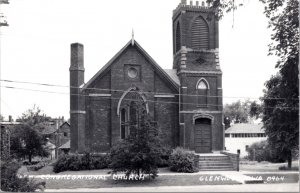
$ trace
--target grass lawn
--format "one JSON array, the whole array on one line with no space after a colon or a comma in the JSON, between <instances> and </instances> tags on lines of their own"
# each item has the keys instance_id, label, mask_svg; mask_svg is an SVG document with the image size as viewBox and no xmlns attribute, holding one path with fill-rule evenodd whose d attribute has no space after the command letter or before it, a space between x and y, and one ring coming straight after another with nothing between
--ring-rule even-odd
<instances>
[{"instance_id":1,"label":"grass lawn","mask_svg":"<svg viewBox=\"0 0 300 193\"><path fill-rule=\"evenodd\" d=\"M243 171L249 171L266 172L285 172L289 170L279 170L278 168L281 166L287 166L287 163L279 163L261 162L241 161L240 164L240 170ZM297 161L293 161L292 163L292 167L299 167L299 162ZM295 170L293 171L297 171L299 170Z\"/></svg>"},{"instance_id":2,"label":"grass lawn","mask_svg":"<svg viewBox=\"0 0 300 193\"><path fill-rule=\"evenodd\" d=\"M91 180L85 179L80 180L80 179L73 180L61 179L58 180L54 179L46 179L46 188L51 189L68 188L68 189L85 187L86 188L99 188L122 187L143 187L172 186L182 186L205 185L231 185L240 184L237 182L220 175L179 175L181 176L176 175L172 176L160 176L153 180L149 180L146 176L145 180L138 181L130 180L115 180L110 177L103 179L95 179Z\"/></svg>"},{"instance_id":3,"label":"grass lawn","mask_svg":"<svg viewBox=\"0 0 300 193\"><path fill-rule=\"evenodd\" d=\"M289 174L280 174L277 173L273 174L245 174L245 175L258 179L263 179L265 183L271 184L278 183L297 183L299 180L299 175L297 173Z\"/></svg>"}]
</instances>

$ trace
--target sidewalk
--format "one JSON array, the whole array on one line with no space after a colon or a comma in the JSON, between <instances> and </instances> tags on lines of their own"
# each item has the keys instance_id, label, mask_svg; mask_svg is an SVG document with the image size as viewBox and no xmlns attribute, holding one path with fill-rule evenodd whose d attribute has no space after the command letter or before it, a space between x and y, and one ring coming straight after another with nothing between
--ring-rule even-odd
<instances>
[{"instance_id":1,"label":"sidewalk","mask_svg":"<svg viewBox=\"0 0 300 193\"><path fill-rule=\"evenodd\" d=\"M67 189L46 189L45 192L299 192L299 187L298 183L292 183L288 184L253 184L231 185L212 185L190 186L170 186L148 187L129 187L107 188L89 188Z\"/></svg>"}]
</instances>

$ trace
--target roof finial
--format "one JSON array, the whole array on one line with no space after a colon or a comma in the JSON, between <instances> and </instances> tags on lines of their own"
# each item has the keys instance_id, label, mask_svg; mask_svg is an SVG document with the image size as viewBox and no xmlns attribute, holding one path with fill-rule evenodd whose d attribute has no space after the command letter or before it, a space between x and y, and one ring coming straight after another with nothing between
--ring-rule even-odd
<instances>
[{"instance_id":1,"label":"roof finial","mask_svg":"<svg viewBox=\"0 0 300 193\"><path fill-rule=\"evenodd\" d=\"M132 28L132 42L131 43L133 47L134 44L134 30Z\"/></svg>"}]
</instances>

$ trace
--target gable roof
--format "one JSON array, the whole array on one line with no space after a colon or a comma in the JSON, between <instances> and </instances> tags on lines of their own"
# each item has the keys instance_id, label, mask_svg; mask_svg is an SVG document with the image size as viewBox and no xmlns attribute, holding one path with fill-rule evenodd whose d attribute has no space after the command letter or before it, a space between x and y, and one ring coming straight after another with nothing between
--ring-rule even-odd
<instances>
[{"instance_id":1,"label":"gable roof","mask_svg":"<svg viewBox=\"0 0 300 193\"><path fill-rule=\"evenodd\" d=\"M66 125L70 127L70 125L66 120L64 123L59 126L62 127L66 124L68 124Z\"/></svg>"},{"instance_id":2,"label":"gable roof","mask_svg":"<svg viewBox=\"0 0 300 193\"><path fill-rule=\"evenodd\" d=\"M142 54L148 61L149 59L150 64L152 64L154 68L158 72L167 80L174 86L174 88L178 90L179 89L179 85L174 79L169 76L167 72L162 69L147 52L138 44L136 40L134 40L134 45L132 45L132 40L130 40L122 49L97 72L82 88L82 90L86 89L87 88L104 72L108 69L111 65L129 46L135 46Z\"/></svg>"},{"instance_id":3,"label":"gable roof","mask_svg":"<svg viewBox=\"0 0 300 193\"><path fill-rule=\"evenodd\" d=\"M251 124L241 123L237 123L239 124L235 124L229 128L225 131L226 134L233 133L265 133L265 132L263 128L263 124Z\"/></svg>"}]
</instances>

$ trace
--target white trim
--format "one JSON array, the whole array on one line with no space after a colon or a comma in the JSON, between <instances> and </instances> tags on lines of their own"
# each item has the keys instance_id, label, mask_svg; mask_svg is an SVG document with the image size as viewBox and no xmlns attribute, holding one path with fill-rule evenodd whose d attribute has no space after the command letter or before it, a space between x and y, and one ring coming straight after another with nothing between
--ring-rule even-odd
<instances>
[{"instance_id":1,"label":"white trim","mask_svg":"<svg viewBox=\"0 0 300 193\"><path fill-rule=\"evenodd\" d=\"M136 88L138 87L131 87L125 91L122 95L118 103L117 110L117 116L120 116L120 107L123 100L126 95L131 91L136 91L138 93L145 103L147 114L149 113L149 109L147 101L143 93L142 91L141 93L141 91Z\"/></svg>"},{"instance_id":2,"label":"white trim","mask_svg":"<svg viewBox=\"0 0 300 193\"><path fill-rule=\"evenodd\" d=\"M81 84L79 88L80 88L80 89L84 87L85 83L84 83L82 84Z\"/></svg>"},{"instance_id":3,"label":"white trim","mask_svg":"<svg viewBox=\"0 0 300 193\"><path fill-rule=\"evenodd\" d=\"M202 78L199 79L196 85L196 89L199 89L198 86L201 81L205 82L206 85L208 90L210 89L208 81L206 79L202 77ZM205 90L207 89L202 89Z\"/></svg>"},{"instance_id":4,"label":"white trim","mask_svg":"<svg viewBox=\"0 0 300 193\"><path fill-rule=\"evenodd\" d=\"M111 97L111 94L102 94L94 93L90 93L89 96L92 97Z\"/></svg>"},{"instance_id":5,"label":"white trim","mask_svg":"<svg viewBox=\"0 0 300 193\"><path fill-rule=\"evenodd\" d=\"M79 111L73 110L75 111L70 111L70 114L86 114L86 111L81 111L77 110Z\"/></svg>"},{"instance_id":6,"label":"white trim","mask_svg":"<svg viewBox=\"0 0 300 193\"><path fill-rule=\"evenodd\" d=\"M207 74L216 75L220 75L223 73L220 71L193 71L185 70L181 70L177 73L178 75L183 73L198 74Z\"/></svg>"},{"instance_id":7,"label":"white trim","mask_svg":"<svg viewBox=\"0 0 300 193\"><path fill-rule=\"evenodd\" d=\"M178 113L186 113L184 114L193 113L215 113L213 114L218 113L222 113L222 111L212 111L198 110L193 110L191 111L181 111Z\"/></svg>"},{"instance_id":8,"label":"white trim","mask_svg":"<svg viewBox=\"0 0 300 193\"><path fill-rule=\"evenodd\" d=\"M200 113L202 114L197 114L193 116L193 124L195 124L195 120L201 118L206 118L210 119L212 124L213 124L214 120L214 116L208 114Z\"/></svg>"},{"instance_id":9,"label":"white trim","mask_svg":"<svg viewBox=\"0 0 300 193\"><path fill-rule=\"evenodd\" d=\"M173 98L176 96L174 95L154 95L154 97L159 98Z\"/></svg>"}]
</instances>

